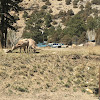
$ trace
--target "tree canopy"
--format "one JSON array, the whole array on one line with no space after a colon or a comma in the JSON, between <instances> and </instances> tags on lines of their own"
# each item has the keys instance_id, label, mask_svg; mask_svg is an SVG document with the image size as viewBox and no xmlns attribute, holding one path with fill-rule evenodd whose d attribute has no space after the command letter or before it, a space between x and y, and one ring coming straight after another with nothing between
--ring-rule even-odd
<instances>
[{"instance_id":1,"label":"tree canopy","mask_svg":"<svg viewBox=\"0 0 100 100\"><path fill-rule=\"evenodd\" d=\"M14 15L12 15L11 16L10 11L19 12L17 11L21 10L21 8L18 4L23 1L21 0L0 0L0 20L1 18L0 24L1 36L1 40L0 38L1 42L3 48L4 45L6 47L7 33L7 29L10 28L13 30L16 30L14 26L13 28L13 24L16 23L16 18L15 20Z\"/></svg>"}]
</instances>

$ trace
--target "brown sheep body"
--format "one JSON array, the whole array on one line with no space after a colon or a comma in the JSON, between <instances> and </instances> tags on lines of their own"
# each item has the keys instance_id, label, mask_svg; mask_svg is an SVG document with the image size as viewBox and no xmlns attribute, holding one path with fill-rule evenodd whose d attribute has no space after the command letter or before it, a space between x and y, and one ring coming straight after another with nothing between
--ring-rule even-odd
<instances>
[{"instance_id":1,"label":"brown sheep body","mask_svg":"<svg viewBox=\"0 0 100 100\"><path fill-rule=\"evenodd\" d=\"M12 47L12 51L18 48L20 48L20 54L21 52L21 48L25 49L24 50L25 53L26 51L26 47L27 49L27 51L28 53L29 41L28 39L20 39L15 46Z\"/></svg>"},{"instance_id":2,"label":"brown sheep body","mask_svg":"<svg viewBox=\"0 0 100 100\"><path fill-rule=\"evenodd\" d=\"M30 52L32 48L33 49L35 53L36 51L36 42L32 39L28 39L29 43L29 50Z\"/></svg>"}]
</instances>

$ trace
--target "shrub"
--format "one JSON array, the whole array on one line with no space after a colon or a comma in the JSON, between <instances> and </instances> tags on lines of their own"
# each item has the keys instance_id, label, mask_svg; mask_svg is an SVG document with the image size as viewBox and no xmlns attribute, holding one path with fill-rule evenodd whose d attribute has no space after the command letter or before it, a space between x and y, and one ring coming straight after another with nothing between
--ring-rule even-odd
<instances>
[{"instance_id":1,"label":"shrub","mask_svg":"<svg viewBox=\"0 0 100 100\"><path fill-rule=\"evenodd\" d=\"M67 15L71 15L70 16L74 15L74 13L72 9L71 9L67 11Z\"/></svg>"},{"instance_id":2,"label":"shrub","mask_svg":"<svg viewBox=\"0 0 100 100\"><path fill-rule=\"evenodd\" d=\"M43 0L41 1L46 2L48 0Z\"/></svg>"},{"instance_id":3,"label":"shrub","mask_svg":"<svg viewBox=\"0 0 100 100\"><path fill-rule=\"evenodd\" d=\"M96 44L99 45L100 45L100 28L95 32L97 33L96 36Z\"/></svg>"},{"instance_id":4,"label":"shrub","mask_svg":"<svg viewBox=\"0 0 100 100\"><path fill-rule=\"evenodd\" d=\"M53 21L53 25L56 25L58 23L55 21Z\"/></svg>"},{"instance_id":5,"label":"shrub","mask_svg":"<svg viewBox=\"0 0 100 100\"><path fill-rule=\"evenodd\" d=\"M20 91L21 92L28 92L28 89L27 88L17 87L16 86L16 90Z\"/></svg>"},{"instance_id":6,"label":"shrub","mask_svg":"<svg viewBox=\"0 0 100 100\"><path fill-rule=\"evenodd\" d=\"M60 42L66 45L71 45L72 44L72 40L70 36L71 35L64 35L63 39L62 37L60 41Z\"/></svg>"},{"instance_id":7,"label":"shrub","mask_svg":"<svg viewBox=\"0 0 100 100\"><path fill-rule=\"evenodd\" d=\"M74 0L73 3L73 5L78 5L76 4L80 1L78 0Z\"/></svg>"},{"instance_id":8,"label":"shrub","mask_svg":"<svg viewBox=\"0 0 100 100\"><path fill-rule=\"evenodd\" d=\"M67 23L66 33L71 34L69 35L73 36L75 35L79 37L80 36L82 32L86 31L86 27L85 22L84 22L82 17L78 14L75 15L71 18L70 19Z\"/></svg>"},{"instance_id":9,"label":"shrub","mask_svg":"<svg viewBox=\"0 0 100 100\"><path fill-rule=\"evenodd\" d=\"M61 20L63 20L60 22L65 23L66 22L66 18L64 17L63 16Z\"/></svg>"},{"instance_id":10,"label":"shrub","mask_svg":"<svg viewBox=\"0 0 100 100\"><path fill-rule=\"evenodd\" d=\"M78 42L78 44L85 43L87 40L86 32L83 32L80 36Z\"/></svg>"},{"instance_id":11,"label":"shrub","mask_svg":"<svg viewBox=\"0 0 100 100\"><path fill-rule=\"evenodd\" d=\"M46 1L45 5L46 3L46 5L50 5L52 4L48 1L50 0Z\"/></svg>"},{"instance_id":12,"label":"shrub","mask_svg":"<svg viewBox=\"0 0 100 100\"><path fill-rule=\"evenodd\" d=\"M27 18L28 17L28 13L25 11L24 10L23 18Z\"/></svg>"},{"instance_id":13,"label":"shrub","mask_svg":"<svg viewBox=\"0 0 100 100\"><path fill-rule=\"evenodd\" d=\"M77 45L78 43L78 41L79 37L77 36L73 36L72 41L72 43Z\"/></svg>"},{"instance_id":14,"label":"shrub","mask_svg":"<svg viewBox=\"0 0 100 100\"><path fill-rule=\"evenodd\" d=\"M67 15L66 11L60 11L58 15L59 17L63 17Z\"/></svg>"},{"instance_id":15,"label":"shrub","mask_svg":"<svg viewBox=\"0 0 100 100\"><path fill-rule=\"evenodd\" d=\"M81 4L79 8L82 10L83 10L84 6L82 5Z\"/></svg>"},{"instance_id":16,"label":"shrub","mask_svg":"<svg viewBox=\"0 0 100 100\"><path fill-rule=\"evenodd\" d=\"M65 0L66 4L69 5L71 4L71 0Z\"/></svg>"},{"instance_id":17,"label":"shrub","mask_svg":"<svg viewBox=\"0 0 100 100\"><path fill-rule=\"evenodd\" d=\"M45 19L45 23L46 27L51 27L51 24L50 24L52 21L51 15L49 14L47 14L44 19Z\"/></svg>"},{"instance_id":18,"label":"shrub","mask_svg":"<svg viewBox=\"0 0 100 100\"><path fill-rule=\"evenodd\" d=\"M47 7L48 6L44 5L43 4L42 9L47 9Z\"/></svg>"},{"instance_id":19,"label":"shrub","mask_svg":"<svg viewBox=\"0 0 100 100\"><path fill-rule=\"evenodd\" d=\"M90 16L90 17L87 18L87 29L92 30L96 28L96 19Z\"/></svg>"},{"instance_id":20,"label":"shrub","mask_svg":"<svg viewBox=\"0 0 100 100\"><path fill-rule=\"evenodd\" d=\"M49 11L49 13L52 13L53 12L51 8Z\"/></svg>"},{"instance_id":21,"label":"shrub","mask_svg":"<svg viewBox=\"0 0 100 100\"><path fill-rule=\"evenodd\" d=\"M91 10L92 9L91 4L90 2L87 2L85 6L85 7L87 10Z\"/></svg>"},{"instance_id":22,"label":"shrub","mask_svg":"<svg viewBox=\"0 0 100 100\"><path fill-rule=\"evenodd\" d=\"M78 6L77 5L73 5L73 8L78 8Z\"/></svg>"},{"instance_id":23,"label":"shrub","mask_svg":"<svg viewBox=\"0 0 100 100\"><path fill-rule=\"evenodd\" d=\"M98 14L98 9L94 8L93 11L95 15Z\"/></svg>"},{"instance_id":24,"label":"shrub","mask_svg":"<svg viewBox=\"0 0 100 100\"><path fill-rule=\"evenodd\" d=\"M70 86L70 83L66 83L65 86L66 88L70 88L71 84Z\"/></svg>"},{"instance_id":25,"label":"shrub","mask_svg":"<svg viewBox=\"0 0 100 100\"><path fill-rule=\"evenodd\" d=\"M93 4L100 5L100 0L92 0L91 3Z\"/></svg>"},{"instance_id":26,"label":"shrub","mask_svg":"<svg viewBox=\"0 0 100 100\"><path fill-rule=\"evenodd\" d=\"M15 20L19 20L19 18L16 14L14 17Z\"/></svg>"}]
</instances>

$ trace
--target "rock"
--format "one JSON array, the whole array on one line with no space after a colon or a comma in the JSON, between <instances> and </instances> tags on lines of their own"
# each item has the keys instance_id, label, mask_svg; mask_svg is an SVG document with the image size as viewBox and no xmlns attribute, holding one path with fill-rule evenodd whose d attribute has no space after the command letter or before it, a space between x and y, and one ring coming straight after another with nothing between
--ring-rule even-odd
<instances>
[{"instance_id":1,"label":"rock","mask_svg":"<svg viewBox=\"0 0 100 100\"><path fill-rule=\"evenodd\" d=\"M69 46L67 45L62 45L61 48L67 48Z\"/></svg>"},{"instance_id":2,"label":"rock","mask_svg":"<svg viewBox=\"0 0 100 100\"><path fill-rule=\"evenodd\" d=\"M92 94L94 92L90 89L86 89L86 91Z\"/></svg>"}]
</instances>

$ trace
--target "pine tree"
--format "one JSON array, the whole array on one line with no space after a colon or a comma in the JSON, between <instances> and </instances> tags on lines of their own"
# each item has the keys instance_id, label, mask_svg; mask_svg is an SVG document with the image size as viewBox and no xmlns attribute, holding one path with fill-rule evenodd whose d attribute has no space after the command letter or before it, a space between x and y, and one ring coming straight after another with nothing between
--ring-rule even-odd
<instances>
[{"instance_id":1,"label":"pine tree","mask_svg":"<svg viewBox=\"0 0 100 100\"><path fill-rule=\"evenodd\" d=\"M21 10L21 6L20 8L18 4L23 1L21 0L0 0L0 18L1 22L0 20L0 25L1 37L0 35L1 39L0 39L2 47L6 47L7 33L7 29L9 28L13 30L16 30L13 26L14 23L16 23L16 21L14 17L14 16L11 15L10 12L11 11L19 12L17 11Z\"/></svg>"}]
</instances>

